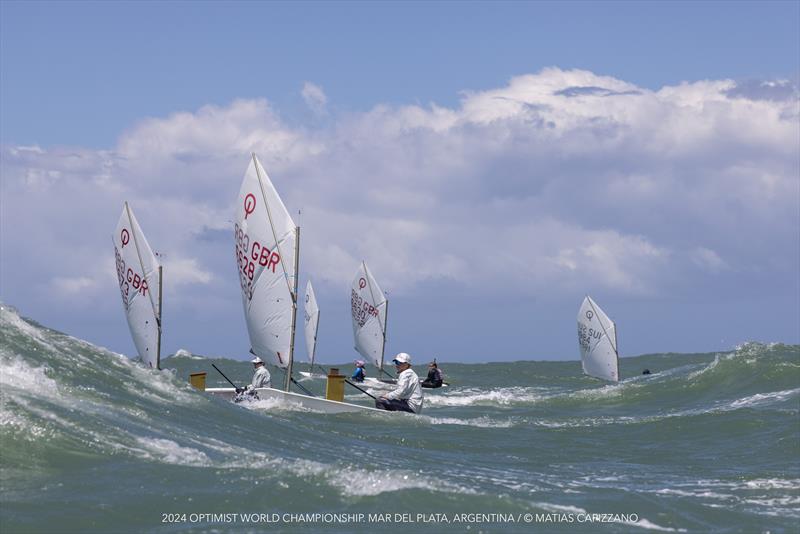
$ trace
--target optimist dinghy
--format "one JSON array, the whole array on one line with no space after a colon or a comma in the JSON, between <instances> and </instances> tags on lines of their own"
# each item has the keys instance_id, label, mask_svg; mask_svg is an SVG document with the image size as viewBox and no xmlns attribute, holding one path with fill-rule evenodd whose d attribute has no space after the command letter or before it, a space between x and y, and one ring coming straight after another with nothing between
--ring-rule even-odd
<instances>
[{"instance_id":1,"label":"optimist dinghy","mask_svg":"<svg viewBox=\"0 0 800 534\"><path fill-rule=\"evenodd\" d=\"M272 399L331 414L346 412L381 411L370 407L343 402L344 377L339 375L329 379L325 399L291 392L290 388L293 383L301 389L292 375L298 294L299 230L257 157L253 155L244 177L238 197L235 220L235 248L244 312L252 353L286 371L283 390L275 388L261 388L257 390L260 399ZM236 394L235 388L211 388L204 390L214 395L233 400Z\"/></svg>"},{"instance_id":2,"label":"optimist dinghy","mask_svg":"<svg viewBox=\"0 0 800 534\"><path fill-rule=\"evenodd\" d=\"M586 296L579 310L577 318L578 336L583 372L589 376L615 382L619 381L619 359L615 324L596 303L592 300L590 296Z\"/></svg>"},{"instance_id":3,"label":"optimist dinghy","mask_svg":"<svg viewBox=\"0 0 800 534\"><path fill-rule=\"evenodd\" d=\"M162 279L162 268L148 243L130 206L125 201L123 210L112 238L115 254L118 279L124 309L131 334L138 353L145 366L160 369Z\"/></svg>"}]
</instances>

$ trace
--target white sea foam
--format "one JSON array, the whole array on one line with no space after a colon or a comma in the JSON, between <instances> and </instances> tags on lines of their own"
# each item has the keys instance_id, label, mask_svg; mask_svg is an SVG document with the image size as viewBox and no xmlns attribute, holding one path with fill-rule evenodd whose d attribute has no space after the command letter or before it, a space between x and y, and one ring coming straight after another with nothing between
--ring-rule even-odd
<instances>
[{"instance_id":1,"label":"white sea foam","mask_svg":"<svg viewBox=\"0 0 800 534\"><path fill-rule=\"evenodd\" d=\"M572 514L575 516L585 516L592 513L581 508L569 505L560 505L552 503L536 502L533 505L548 512L559 514ZM645 518L639 517L637 521L617 521L614 523L650 530L654 530L668 532L686 532L686 530L681 528L677 529L658 525Z\"/></svg>"},{"instance_id":2,"label":"white sea foam","mask_svg":"<svg viewBox=\"0 0 800 534\"><path fill-rule=\"evenodd\" d=\"M42 392L47 392L48 395L53 394L58 395L58 385L55 380L49 378L46 374L47 369L44 367L31 367L20 357L13 358L3 358L0 362L0 384L2 391L15 390L33 395Z\"/></svg>"},{"instance_id":3,"label":"white sea foam","mask_svg":"<svg viewBox=\"0 0 800 534\"><path fill-rule=\"evenodd\" d=\"M800 388L795 389L780 391L763 394L756 394L731 402L729 406L732 409L751 407L774 403L783 401L794 396L800 395Z\"/></svg>"},{"instance_id":4,"label":"white sea foam","mask_svg":"<svg viewBox=\"0 0 800 534\"><path fill-rule=\"evenodd\" d=\"M178 358L188 359L195 360L202 360L207 359L203 357L195 355L189 351L185 349L181 348L171 357Z\"/></svg>"},{"instance_id":5,"label":"white sea foam","mask_svg":"<svg viewBox=\"0 0 800 534\"><path fill-rule=\"evenodd\" d=\"M758 479L744 482L744 487L751 489L785 489L800 490L800 479Z\"/></svg>"},{"instance_id":6,"label":"white sea foam","mask_svg":"<svg viewBox=\"0 0 800 534\"><path fill-rule=\"evenodd\" d=\"M496 405L505 406L517 404L527 404L539 402L547 397L543 393L543 388L521 387L506 387L487 391L476 388L457 390L441 395L429 395L425 397L425 404L435 406L460 406L483 405Z\"/></svg>"},{"instance_id":7,"label":"white sea foam","mask_svg":"<svg viewBox=\"0 0 800 534\"><path fill-rule=\"evenodd\" d=\"M510 420L495 420L485 416L471 419L461 419L450 417L430 417L423 415L422 418L427 419L433 424L469 426L483 428L509 428L515 426L514 422Z\"/></svg>"},{"instance_id":8,"label":"white sea foam","mask_svg":"<svg viewBox=\"0 0 800 534\"><path fill-rule=\"evenodd\" d=\"M198 466L204 467L211 465L211 461L205 453L194 448L181 446L176 442L168 439L136 437L136 441L143 449L133 449L141 456L148 459L153 459L164 463L177 465Z\"/></svg>"}]
</instances>

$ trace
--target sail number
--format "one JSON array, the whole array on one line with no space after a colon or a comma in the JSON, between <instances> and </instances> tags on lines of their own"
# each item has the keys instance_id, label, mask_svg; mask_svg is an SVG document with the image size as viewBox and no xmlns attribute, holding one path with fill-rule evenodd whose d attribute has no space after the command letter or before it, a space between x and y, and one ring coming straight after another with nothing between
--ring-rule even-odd
<instances>
[{"instance_id":1,"label":"sail number","mask_svg":"<svg viewBox=\"0 0 800 534\"><path fill-rule=\"evenodd\" d=\"M249 236L237 223L235 226L235 251L242 290L251 300L253 292L252 286L254 279L257 265L276 273L276 267L280 262L280 256L277 251L271 250L255 240L251 240Z\"/></svg>"},{"instance_id":2,"label":"sail number","mask_svg":"<svg viewBox=\"0 0 800 534\"><path fill-rule=\"evenodd\" d=\"M362 327L370 316L377 318L378 316L378 309L364 300L355 290L351 290L351 304L353 320L361 327Z\"/></svg>"},{"instance_id":3,"label":"sail number","mask_svg":"<svg viewBox=\"0 0 800 534\"><path fill-rule=\"evenodd\" d=\"M116 263L118 278L118 282L120 287L123 303L126 309L129 307L129 298L132 297L131 292L132 287L134 295L137 292L146 297L148 289L147 280L143 276L136 272L130 267L126 267L126 264L116 246L115 248Z\"/></svg>"},{"instance_id":4,"label":"sail number","mask_svg":"<svg viewBox=\"0 0 800 534\"><path fill-rule=\"evenodd\" d=\"M604 333L588 327L585 324L578 322L578 333L579 343L582 348L588 351L594 338L596 344L602 337Z\"/></svg>"}]
</instances>

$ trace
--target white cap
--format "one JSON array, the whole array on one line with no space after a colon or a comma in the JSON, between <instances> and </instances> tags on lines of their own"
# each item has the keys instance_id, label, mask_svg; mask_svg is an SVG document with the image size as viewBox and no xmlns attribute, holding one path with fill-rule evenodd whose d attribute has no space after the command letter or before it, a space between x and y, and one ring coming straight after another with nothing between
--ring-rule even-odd
<instances>
[{"instance_id":1,"label":"white cap","mask_svg":"<svg viewBox=\"0 0 800 534\"><path fill-rule=\"evenodd\" d=\"M411 364L411 357L409 354L400 352L402 353L399 353L394 357L393 362Z\"/></svg>"},{"instance_id":2,"label":"white cap","mask_svg":"<svg viewBox=\"0 0 800 534\"><path fill-rule=\"evenodd\" d=\"M261 358L257 356L251 360L251 363L256 364L261 363L263 364L264 362L260 359Z\"/></svg>"}]
</instances>

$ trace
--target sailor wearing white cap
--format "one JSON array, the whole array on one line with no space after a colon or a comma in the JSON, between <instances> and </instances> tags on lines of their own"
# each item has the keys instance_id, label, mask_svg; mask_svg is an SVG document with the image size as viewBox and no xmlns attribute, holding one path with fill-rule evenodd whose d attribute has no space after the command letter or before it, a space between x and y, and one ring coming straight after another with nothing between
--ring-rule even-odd
<instances>
[{"instance_id":1,"label":"sailor wearing white cap","mask_svg":"<svg viewBox=\"0 0 800 534\"><path fill-rule=\"evenodd\" d=\"M250 390L254 390L258 388L271 388L271 376L264 363L258 356L257 356L250 361L254 364L255 371L251 385L247 387Z\"/></svg>"},{"instance_id":2,"label":"sailor wearing white cap","mask_svg":"<svg viewBox=\"0 0 800 534\"><path fill-rule=\"evenodd\" d=\"M383 395L376 400L376 408L392 411L402 411L414 413L420 413L423 402L423 397L418 376L411 368L411 358L409 354L405 353L398 353L393 360L398 373L397 382L397 388Z\"/></svg>"}]
</instances>

